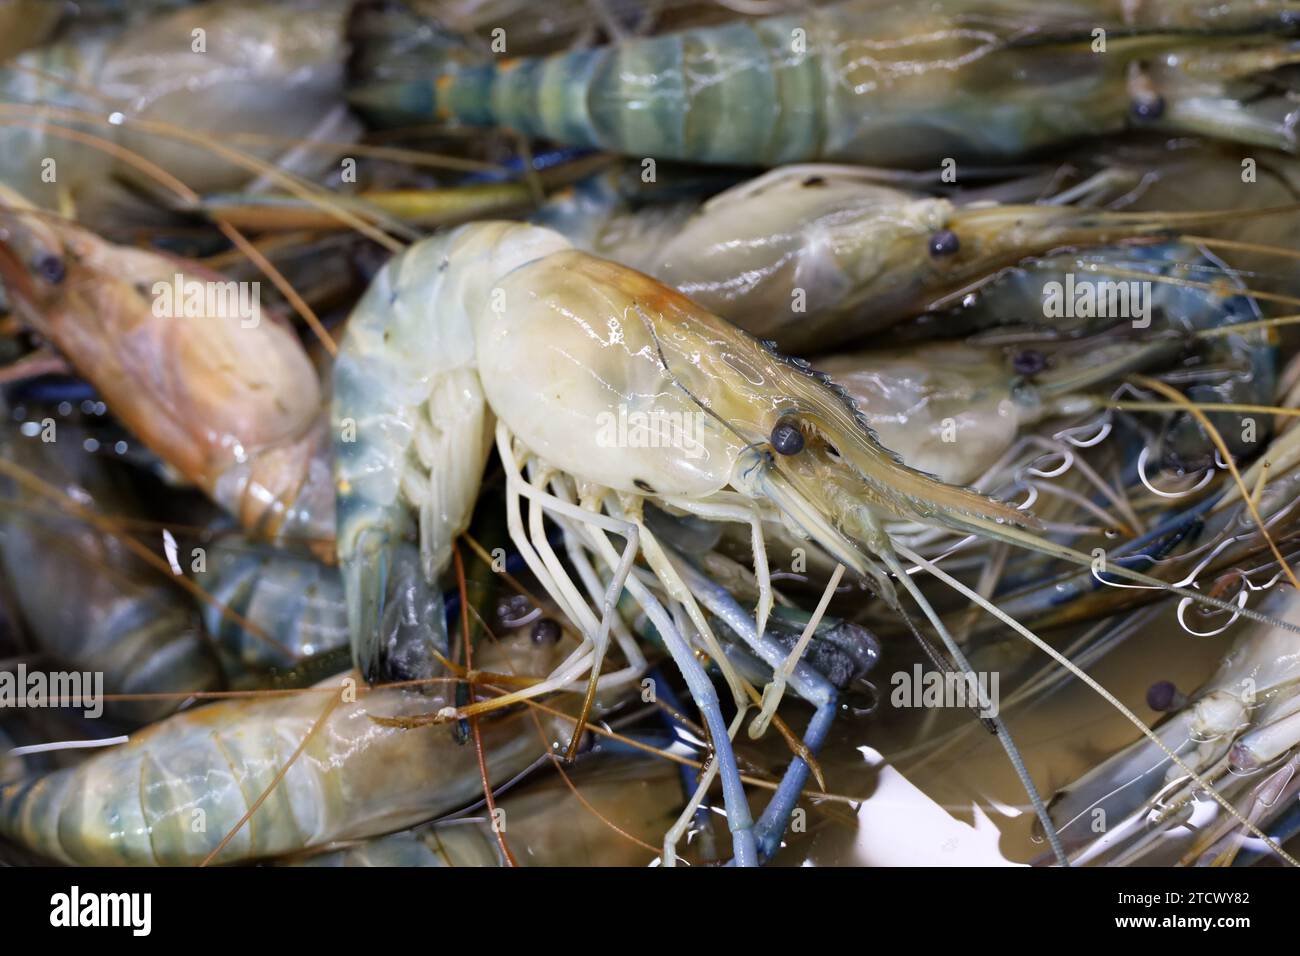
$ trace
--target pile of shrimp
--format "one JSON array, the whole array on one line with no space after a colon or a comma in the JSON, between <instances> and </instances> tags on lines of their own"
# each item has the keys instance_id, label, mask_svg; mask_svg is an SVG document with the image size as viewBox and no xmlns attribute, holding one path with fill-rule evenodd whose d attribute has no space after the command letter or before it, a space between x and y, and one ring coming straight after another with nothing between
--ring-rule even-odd
<instances>
[{"instance_id":1,"label":"pile of shrimp","mask_svg":"<svg viewBox=\"0 0 1300 956\"><path fill-rule=\"evenodd\" d=\"M1 0L0 52L0 861L68 865L1297 865L1300 854L1300 281L1299 26L1284 0L705 0L433 0L181 0L63 5Z\"/></svg>"}]
</instances>

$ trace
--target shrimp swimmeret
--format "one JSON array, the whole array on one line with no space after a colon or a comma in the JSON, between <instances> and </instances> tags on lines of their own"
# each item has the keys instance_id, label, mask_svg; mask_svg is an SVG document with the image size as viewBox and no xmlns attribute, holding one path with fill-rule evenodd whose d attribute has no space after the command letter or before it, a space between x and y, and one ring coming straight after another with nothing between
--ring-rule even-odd
<instances>
[{"instance_id":1,"label":"shrimp swimmeret","mask_svg":"<svg viewBox=\"0 0 1300 956\"><path fill-rule=\"evenodd\" d=\"M417 243L382 269L350 318L336 368L333 416L339 552L356 661L367 678L398 677L445 647L436 581L449 560L452 540L467 526L493 440L505 470L510 538L543 588L583 636L583 643L542 682L485 703L442 711L449 720L586 682L588 709L597 692L640 679L645 660L615 608L624 589L646 614L677 664L707 725L715 755L701 781L701 792L719 775L737 862L752 863L780 838L767 817L754 828L730 742L759 695L732 669L680 564L646 524L644 506L750 527L759 593L753 631L741 636L761 642L773 598L764 542L765 526L778 522L865 580L902 615L895 581L911 594L959 669L970 671L961 650L901 562L914 562L1062 661L1032 633L889 534L885 522L903 519L993 539L1089 567L1093 558L1039 536L1036 519L1016 508L912 470L881 446L852 401L831 382L639 272L574 250L558 233L524 224L484 221ZM608 443L608 422L636 413L652 420L699 423L670 441ZM682 632L687 620L723 674L738 710L728 725L715 691ZM1156 587L1223 609L1226 603L1118 566L1112 576ZM560 527L579 586L557 557L547 537L544 517ZM749 732L762 732L779 701L779 675ZM623 653L623 667L601 673L611 639ZM1034 808L1050 828L1042 801L1022 772ZM991 719L1014 762L1023 769L1003 726ZM677 827L665 838L665 862L673 862ZM639 556L651 574L632 570Z\"/></svg>"}]
</instances>

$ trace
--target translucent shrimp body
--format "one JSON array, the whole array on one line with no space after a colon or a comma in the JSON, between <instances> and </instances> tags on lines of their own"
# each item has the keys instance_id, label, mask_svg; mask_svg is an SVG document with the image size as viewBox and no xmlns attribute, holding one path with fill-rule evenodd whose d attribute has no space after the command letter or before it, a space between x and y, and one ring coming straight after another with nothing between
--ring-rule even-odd
<instances>
[{"instance_id":1,"label":"translucent shrimp body","mask_svg":"<svg viewBox=\"0 0 1300 956\"><path fill-rule=\"evenodd\" d=\"M930 343L923 349L836 355L817 360L817 367L846 388L885 446L896 453L910 466L953 484L968 485L994 465L1024 429L1047 418L1085 414L1097 406L1085 395L1038 395L1022 387L1001 353L957 343Z\"/></svg>"},{"instance_id":2,"label":"translucent shrimp body","mask_svg":"<svg viewBox=\"0 0 1300 956\"><path fill-rule=\"evenodd\" d=\"M76 865L191 865L203 862L270 787L304 739L307 745L263 803L215 859L226 862L273 857L342 840L358 839L402 829L470 803L483 793L475 748L457 743L446 726L408 728L382 725L371 718L412 717L454 698L454 685L441 684L427 694L388 688L349 698L340 674L318 686L329 691L262 700L230 700L182 713L147 728L122 746L98 753L78 766L0 788L0 833L53 861ZM481 723L489 778L499 784L525 769L550 748L566 722L543 717L541 735L531 719L516 717ZM555 643L536 645L525 635L501 645L501 654L486 646L480 663L501 673L515 666L526 672L545 672L558 656ZM333 701L333 707L314 733L310 731Z\"/></svg>"},{"instance_id":3,"label":"translucent shrimp body","mask_svg":"<svg viewBox=\"0 0 1300 956\"><path fill-rule=\"evenodd\" d=\"M1249 624L1224 658L1216 674L1155 728L1163 741L1260 824L1281 813L1287 801L1278 799L1280 789L1294 793L1294 769L1286 760L1300 743L1300 647L1294 632ZM1077 847L1080 860L1156 864L1176 862L1199 835L1201 852L1238 824L1231 818L1210 819L1202 811L1192 828L1185 827L1197 806L1198 786L1158 748L1144 738L1125 748L1061 791L1050 808L1064 838ZM1273 605L1286 619L1295 620L1295 599L1279 594ZM1108 820L1102 837L1093 824L1098 818Z\"/></svg>"},{"instance_id":4,"label":"translucent shrimp body","mask_svg":"<svg viewBox=\"0 0 1300 956\"><path fill-rule=\"evenodd\" d=\"M0 480L0 570L37 651L54 665L103 674L104 694L201 692L222 689L222 672L188 596L129 551L121 540L62 510L58 505L8 480ZM113 463L83 450L85 433L71 422L61 422L54 442L21 435L7 424L0 432L0 455L56 487L58 491L106 516L129 517L141 512ZM183 700L177 698L105 703L105 716L131 726L159 719L174 711Z\"/></svg>"},{"instance_id":5,"label":"translucent shrimp body","mask_svg":"<svg viewBox=\"0 0 1300 956\"><path fill-rule=\"evenodd\" d=\"M199 191L236 188L250 180L250 173L196 146L161 137L132 126L130 119L170 122L196 132L258 134L274 138L273 142L247 140L237 145L290 171L310 175L331 161L329 155L284 145L287 140L319 137L335 141L350 140L360 129L343 104L344 24L347 2L268 4L239 0L223 1L158 13L119 32L102 28L32 50L0 66L0 98L6 103L5 124L0 127L0 181L52 209L61 193L80 204L96 205L111 176L134 172L124 163L66 140L42 127L42 107L86 110L100 117L119 113L119 123L96 131L152 160ZM31 114L19 113L15 104L31 104ZM51 121L66 124L67 117L54 113Z\"/></svg>"},{"instance_id":6,"label":"translucent shrimp body","mask_svg":"<svg viewBox=\"0 0 1300 956\"><path fill-rule=\"evenodd\" d=\"M440 37L424 47L410 38L431 33L392 17L383 29L364 32L351 99L370 116L388 122L455 120L478 126L504 125L529 135L640 157L768 166L804 160L829 159L914 168L955 157L959 162L1004 160L1089 135L1103 135L1141 124L1185 132L1205 131L1248 142L1290 148L1295 138L1284 95L1267 91L1249 103L1237 99L1253 78L1294 60L1281 32L1290 4L1243 4L1228 10L1208 4L1175 5L1074 3L1028 4L1016 0L930 3L853 1L801 12L673 33L541 58L472 59ZM1093 49L1096 28L1108 34L1105 56Z\"/></svg>"},{"instance_id":7,"label":"translucent shrimp body","mask_svg":"<svg viewBox=\"0 0 1300 956\"><path fill-rule=\"evenodd\" d=\"M805 365L790 361L647 276L573 250L555 232L525 225L481 222L413 246L381 272L351 318L336 367L334 416L339 525L338 542L356 658L367 676L382 675L444 640L437 613L412 618L408 609L429 601L455 533L465 527L477 492L491 419L506 474L511 537L533 571L585 638L583 647L532 694L562 688L598 671L613 632L629 666L600 678L601 687L633 679L644 659L620 631L613 605L625 585L663 637L709 724L739 862L755 859L748 812L729 742L714 690L660 603L629 571L639 551L668 595L684 608L716 662L726 663L696 600L640 515L645 501L711 519L751 525L757 566L763 567L762 522L781 520L893 595L868 553L892 554L878 522L884 518L998 527L1033 521L1013 508L909 469L880 446L850 400ZM550 549L540 517L545 512L564 529L587 596L583 597ZM626 424L645 420L668 424L660 440L632 440ZM727 674L740 714L749 706L737 677ZM612 531L628 541L621 557L607 537ZM588 551L608 570L603 578L588 564ZM760 598L758 635L771 598ZM528 531L519 507L524 497L530 500ZM420 556L408 539L419 533Z\"/></svg>"},{"instance_id":8,"label":"translucent shrimp body","mask_svg":"<svg viewBox=\"0 0 1300 956\"><path fill-rule=\"evenodd\" d=\"M1002 204L985 200L964 202L900 188L899 175L828 164L802 164L780 168L714 196L688 216L682 213L685 203L648 205L629 213L611 184L601 177L543 209L541 223L552 223L582 248L652 274L708 310L790 352L806 356L848 343L865 344L874 333L914 316L1028 258L1065 247L1095 246L1131 237L1165 236L1188 219L1157 212L1135 214L1051 204Z\"/></svg>"}]
</instances>

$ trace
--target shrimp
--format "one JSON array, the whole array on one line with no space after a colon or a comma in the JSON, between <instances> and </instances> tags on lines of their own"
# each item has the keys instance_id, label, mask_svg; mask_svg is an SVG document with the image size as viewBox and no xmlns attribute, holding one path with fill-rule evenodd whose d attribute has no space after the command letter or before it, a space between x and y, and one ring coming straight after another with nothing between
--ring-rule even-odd
<instances>
[{"instance_id":1,"label":"shrimp","mask_svg":"<svg viewBox=\"0 0 1300 956\"><path fill-rule=\"evenodd\" d=\"M598 750L584 757L570 783L582 797L580 805L559 778L529 780L524 786L511 789L497 799L498 818L518 855L521 866L640 866L654 855L638 840L609 838L612 822L631 835L660 832L672 822L671 806L680 799L680 781L672 763L603 753ZM480 815L458 816L298 861L290 865L323 866L503 866L504 862L489 820Z\"/></svg>"},{"instance_id":2,"label":"shrimp","mask_svg":"<svg viewBox=\"0 0 1300 956\"><path fill-rule=\"evenodd\" d=\"M0 564L36 649L59 663L79 671L102 672L106 694L120 694L210 691L223 687L221 667L188 598L127 550L121 541L60 510L15 483L5 481L7 506L0 510ZM52 441L43 441L40 430L28 438L11 425L4 427L4 456L42 477L76 500L117 516L137 514L122 475L110 463L84 449L85 432L71 422L58 423L54 432L33 421ZM139 725L164 717L180 704L180 696L174 699L106 703L105 713L115 720Z\"/></svg>"},{"instance_id":3,"label":"shrimp","mask_svg":"<svg viewBox=\"0 0 1300 956\"><path fill-rule=\"evenodd\" d=\"M1076 418L1098 410L1097 401L1083 389L1129 365L1130 355L1144 351L1143 345L1115 352L1115 365L1093 369L1073 356L1064 356L1061 365L1051 370L1034 368L1041 374L1032 382L1026 382L1024 350L1007 356L1002 348L983 348L962 342L937 342L918 348L833 355L816 360L816 366L845 388L886 447L912 467L952 484L969 485L992 468L1030 426L1054 418Z\"/></svg>"},{"instance_id":4,"label":"shrimp","mask_svg":"<svg viewBox=\"0 0 1300 956\"><path fill-rule=\"evenodd\" d=\"M1169 684L1154 684L1148 695L1151 707L1171 713L1156 729L1165 745L1234 799L1247 795L1248 817L1261 826L1280 813L1295 790L1294 754L1300 742L1300 644L1293 632L1253 625L1238 637L1210 681L1185 699ZM1117 753L1057 794L1049 809L1079 861L1153 864L1214 859L1208 849L1240 824L1197 799L1198 785L1158 747L1144 738ZM1286 620L1297 619L1294 596L1277 595L1278 613ZM1234 857L1239 846L1227 848L1227 859Z\"/></svg>"},{"instance_id":5,"label":"shrimp","mask_svg":"<svg viewBox=\"0 0 1300 956\"><path fill-rule=\"evenodd\" d=\"M511 128L527 135L639 157L764 166L817 159L914 168L950 159L959 163L1006 161L1090 135L1105 135L1136 126L1172 133L1206 133L1243 142L1293 150L1295 137L1287 92L1274 90L1273 80L1297 55L1286 39L1291 9L1287 2L1231 4L1129 4L1104 0L1043 4L1004 0L953 0L930 4L852 0L830 7L648 37L553 56L474 60L437 32L386 13L378 27L362 29L350 100L374 122L403 125L438 120ZM1097 29L1107 52L1099 56Z\"/></svg>"},{"instance_id":6,"label":"shrimp","mask_svg":"<svg viewBox=\"0 0 1300 956\"><path fill-rule=\"evenodd\" d=\"M151 251L114 244L73 223L37 212L15 195L3 193L7 206L0 208L0 273L17 314L59 349L81 376L93 384L115 415L154 452L236 517L244 528L260 537L332 541L334 520L325 399L319 378L295 332L274 315L262 315L257 289L232 283L196 264Z\"/></svg>"},{"instance_id":7,"label":"shrimp","mask_svg":"<svg viewBox=\"0 0 1300 956\"><path fill-rule=\"evenodd\" d=\"M0 126L0 182L53 209L65 197L77 204L95 203L111 177L132 175L132 168L112 157L82 149L48 133L40 123L42 108L76 109L179 124L193 130L264 138L271 141L250 141L250 151L288 171L306 174L319 172L332 156L284 144L288 140L351 141L361 130L343 103L344 20L348 5L341 0L270 5L243 0L222 0L163 13L120 33L100 29L23 54L0 66L0 98L10 104L32 104L34 123ZM160 138L121 121L109 129L116 143L143 155L202 191L237 188L248 183L248 173L193 145Z\"/></svg>"},{"instance_id":8,"label":"shrimp","mask_svg":"<svg viewBox=\"0 0 1300 956\"><path fill-rule=\"evenodd\" d=\"M810 164L780 168L715 196L687 217L688 203L663 204L622 216L603 179L588 188L575 216L557 200L537 220L556 227L582 248L653 275L717 314L788 351L808 355L857 341L934 307L955 294L966 294L1002 270L1030 257L1068 246L1098 246L1124 238L1161 238L1181 227L1215 223L1223 214L1118 213L1052 204L1001 204L986 200L956 201L898 188L885 173L823 164Z\"/></svg>"},{"instance_id":9,"label":"shrimp","mask_svg":"<svg viewBox=\"0 0 1300 956\"><path fill-rule=\"evenodd\" d=\"M225 536L206 546L207 567L194 578L217 602L202 609L205 628L221 657L223 669L232 687L264 686L268 682L303 684L302 674L321 673L320 667L346 662L348 644L346 611L339 571L305 554L293 554L238 537ZM233 620L223 612L226 607L239 611L241 620Z\"/></svg>"},{"instance_id":10,"label":"shrimp","mask_svg":"<svg viewBox=\"0 0 1300 956\"><path fill-rule=\"evenodd\" d=\"M862 358L866 381L847 362L828 359L828 368L861 396L868 419L884 398L882 428L907 459L920 442L931 469L968 468L962 479L1004 495L1069 497L1101 519L1099 528L1073 524L1053 528L1072 537L1095 535L1083 550L1103 548L1109 562L1161 569L1161 576L1187 583L1263 547L1256 523L1243 507L1217 517L1209 511L1220 496L1233 494L1223 455L1274 461L1260 504L1276 516L1294 479L1267 444L1273 424L1267 408L1277 384L1276 351L1270 331L1260 325L1260 309L1231 270L1188 244L1169 244L1048 257L1009 271L971 295L963 306L899 329L901 336L932 335L937 331L976 333L958 348L1005 352L1011 401L997 406L1005 417L975 415L980 397L1001 403L1000 392L954 391L969 396L970 410L943 405L944 395L924 388L931 369L916 379L918 400L905 417L911 426L937 417L937 427L900 429L884 391L894 380L874 377L869 355ZM1097 577L1041 562L1022 567L997 595L1001 608L1017 620L1048 628L1129 607L1161 596L1159 591L1100 586ZM1140 307L1121 314L1060 316L1044 315L1045 294L1053 286L1103 298L1111 291L1138 291L1147 298ZM1203 403L1223 450L1194 415L1163 401L1149 408L1148 389L1123 379L1143 371L1176 387L1193 404ZM1013 443L1015 420L1040 417L1058 400L1075 418ZM929 344L923 354L941 357L953 345ZM926 553L943 554L952 541L945 538ZM1084 386L1115 382L1108 392ZM1212 562L1200 563L1207 550L1216 550ZM1099 475L1116 474L1114 489Z\"/></svg>"},{"instance_id":11,"label":"shrimp","mask_svg":"<svg viewBox=\"0 0 1300 956\"><path fill-rule=\"evenodd\" d=\"M1105 145L1071 157L1066 174L1077 168L1081 181L1065 187L1073 203L1133 211L1178 209L1184 212L1239 210L1243 215L1218 217L1197 227L1197 241L1229 261L1256 288L1300 297L1300 287L1291 268L1279 268L1279 251L1284 256L1300 242L1296 215L1252 215L1253 210L1293 204L1300 189L1300 165L1294 155L1190 138L1170 140L1162 136L1154 141L1142 140Z\"/></svg>"},{"instance_id":12,"label":"shrimp","mask_svg":"<svg viewBox=\"0 0 1300 956\"><path fill-rule=\"evenodd\" d=\"M1027 383L1042 382L1052 392L1054 365L1068 365L1071 355L1091 371L1092 381L1104 381L1108 365L1112 374L1137 370L1158 358L1167 361L1185 351L1187 370L1176 376L1191 400L1206 403L1260 405L1271 400L1276 380L1276 353L1264 328L1232 329L1259 319L1262 312L1237 275L1210 254L1182 242L1144 247L1116 247L1052 256L1028 262L965 296L960 306L928 316L902 331L902 335L980 331L982 340L1012 348L1019 338L1032 346L1016 355ZM1198 424L1181 414L1167 424L1156 452L1174 466L1193 470L1204 466L1214 453ZM1242 440L1244 415L1214 412L1211 417L1235 455L1253 452L1267 437L1268 423L1247 442ZM1143 350L1109 343L1116 333L1149 346Z\"/></svg>"},{"instance_id":13,"label":"shrimp","mask_svg":"<svg viewBox=\"0 0 1300 956\"><path fill-rule=\"evenodd\" d=\"M491 830L479 820L436 824L372 839L351 847L314 855L299 861L286 861L283 865L322 867L489 867L504 865Z\"/></svg>"},{"instance_id":14,"label":"shrimp","mask_svg":"<svg viewBox=\"0 0 1300 956\"><path fill-rule=\"evenodd\" d=\"M203 862L232 834L214 861L224 863L266 858L403 829L472 802L483 791L475 748L456 743L446 727L428 726L407 729L374 720L419 715L434 701L455 699L447 684L421 694L393 687L355 696L355 681L339 676L318 684L319 692L256 700L229 700L178 714L135 734L127 744L97 753L77 766L0 788L0 834L53 861L71 865L190 865ZM489 779L502 782L530 766L552 746L550 737L569 725L563 718L542 719L542 730L518 716L482 723ZM545 672L559 657L555 642L536 643L526 634L484 647L477 662L502 674L515 665L529 673ZM249 825L241 825L251 809L257 813ZM253 802L269 789L265 803Z\"/></svg>"},{"instance_id":15,"label":"shrimp","mask_svg":"<svg viewBox=\"0 0 1300 956\"><path fill-rule=\"evenodd\" d=\"M772 597L763 542L764 522L780 523L866 580L899 612L894 579L916 600L957 665L967 671L962 653L899 560L911 560L968 597L974 593L889 535L884 522L905 520L989 538L1090 567L1090 557L1035 535L1036 519L1012 506L911 470L883 448L846 394L798 360L790 360L644 274L575 250L557 233L520 223L477 223L413 245L383 268L352 313L336 367L334 409L339 562L344 575L354 653L365 676L381 676L394 649L385 623L401 616L417 580L429 591L445 564L453 537L466 526L493 433L506 477L510 538L548 594L583 635L583 645L545 681L500 700L504 702L560 689L587 675L588 695L635 680L645 661L617 624L616 600L625 588L662 637L706 721L716 758L702 786L720 776L737 863L753 863L769 833L755 835L729 741L752 703L745 683L731 670L694 593L643 518L645 505L751 527L760 598L753 633L761 637ZM723 672L739 711L729 727L721 715L717 694L664 605L631 570L639 555ZM679 426L667 441L631 441L620 430L635 414ZM544 514L563 528L586 598L545 540ZM1114 574L1219 607L1227 604L1121 567ZM600 674L613 636L627 661L621 670ZM433 615L416 640L446 641ZM608 578L597 577L587 553L607 569ZM446 708L447 719L480 710ZM996 617L999 610L976 595L975 601ZM665 862L673 859L673 842L665 840ZM527 530L520 505L531 505ZM758 717L770 719L771 697ZM621 555L608 536L625 541Z\"/></svg>"}]
</instances>

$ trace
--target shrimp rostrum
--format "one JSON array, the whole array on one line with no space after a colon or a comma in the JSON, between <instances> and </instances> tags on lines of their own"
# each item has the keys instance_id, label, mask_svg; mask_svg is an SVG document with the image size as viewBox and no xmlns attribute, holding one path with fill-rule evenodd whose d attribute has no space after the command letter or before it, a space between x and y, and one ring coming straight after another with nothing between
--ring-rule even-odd
<instances>
[{"instance_id":1,"label":"shrimp rostrum","mask_svg":"<svg viewBox=\"0 0 1300 956\"><path fill-rule=\"evenodd\" d=\"M696 596L644 519L644 506L751 527L755 574L759 584L754 633L760 640L772 602L763 528L777 522L873 584L876 593L903 614L893 582L901 584L929 620L958 668L969 670L960 650L899 559L917 563L996 615L996 608L888 535L885 522L902 519L996 539L1086 566L1091 558L1035 535L1036 520L1018 509L911 469L880 445L846 392L640 272L576 251L559 235L536 226L485 221L415 244L384 267L351 317L336 369L333 417L340 563L345 580L354 652L364 674L374 680L407 656L393 636L403 628L417 646L445 642L440 614L423 617L424 633L412 635L408 616L414 591L431 592L470 516L493 435L505 475L509 535L533 573L583 636L583 642L547 679L490 704L587 684L588 706L596 691L635 679L645 663L614 609L625 588L660 633L705 720L715 757L700 786L719 776L738 863L756 862L756 837L730 742L756 697L730 668ZM738 711L729 724L688 642L696 638L722 670ZM1218 606L1224 603L1120 567L1115 574ZM548 541L546 517L563 531L576 584ZM601 674L611 641L617 641L625 666ZM645 422L667 423L647 439L631 440L631 430ZM767 698L749 733L761 733L776 701Z\"/></svg>"}]
</instances>

